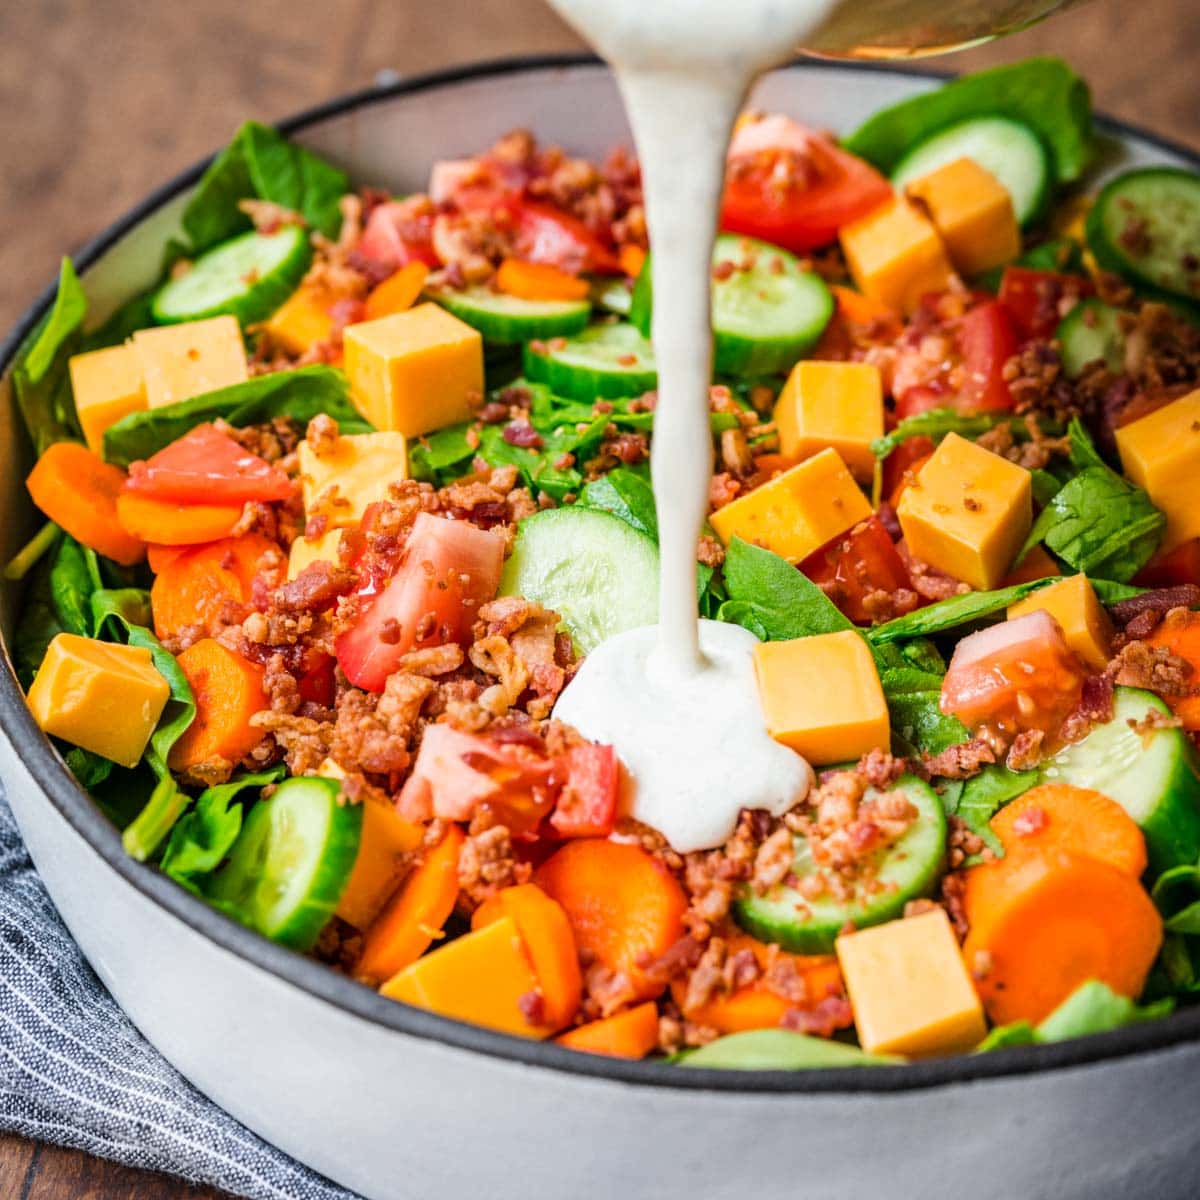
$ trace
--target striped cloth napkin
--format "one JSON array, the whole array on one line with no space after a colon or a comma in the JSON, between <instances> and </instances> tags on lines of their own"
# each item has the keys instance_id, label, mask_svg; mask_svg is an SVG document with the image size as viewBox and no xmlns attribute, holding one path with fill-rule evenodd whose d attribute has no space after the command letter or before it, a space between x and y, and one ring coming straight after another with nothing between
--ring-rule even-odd
<instances>
[{"instance_id":1,"label":"striped cloth napkin","mask_svg":"<svg viewBox=\"0 0 1200 1200\"><path fill-rule=\"evenodd\" d=\"M32 864L6 799L0 794L0 1130L77 1149L133 1167L164 1172L256 1200L355 1200L352 1194L302 1166L239 1124L188 1083L136 1030L90 968L62 922Z\"/></svg>"}]
</instances>

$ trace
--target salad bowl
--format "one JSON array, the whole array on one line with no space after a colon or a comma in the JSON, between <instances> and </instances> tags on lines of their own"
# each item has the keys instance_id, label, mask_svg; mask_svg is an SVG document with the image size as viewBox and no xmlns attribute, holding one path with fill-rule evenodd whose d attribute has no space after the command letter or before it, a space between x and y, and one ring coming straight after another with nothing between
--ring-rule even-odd
<instances>
[{"instance_id":1,"label":"salad bowl","mask_svg":"<svg viewBox=\"0 0 1200 1200\"><path fill-rule=\"evenodd\" d=\"M1200 1194L1200 1167L1191 1115L1200 1100L1200 1009L1076 1041L891 1067L789 1071L681 1070L663 1062L623 1063L512 1038L403 1006L243 928L123 852L119 834L81 790L25 706L5 644L0 674L0 773L32 856L60 912L98 974L144 1035L201 1090L256 1132L317 1170L371 1199L460 1194L483 1187L495 1199L567 1193L588 1198L786 1196L942 1195L961 1190L977 1197L1189 1197ZM433 160L463 154L522 124L543 138L595 157L629 136L609 71L593 59L570 57L486 64L382 85L288 120L280 129L362 180L401 192L422 185ZM96 319L152 283L201 164L160 189L97 238L76 259ZM931 77L882 69L806 62L775 72L760 83L755 102L801 116L812 125L847 131L876 109L933 86ZM30 460L6 373L0 405L0 446L9 465L0 497L4 557L24 543L36 520L22 483ZM1149 164L1196 165L1196 157L1145 134L1103 121L1102 171ZM19 345L52 302L51 286L0 347L0 370L8 372ZM9 638L20 595L8 587L0 597L0 633Z\"/></svg>"}]
</instances>

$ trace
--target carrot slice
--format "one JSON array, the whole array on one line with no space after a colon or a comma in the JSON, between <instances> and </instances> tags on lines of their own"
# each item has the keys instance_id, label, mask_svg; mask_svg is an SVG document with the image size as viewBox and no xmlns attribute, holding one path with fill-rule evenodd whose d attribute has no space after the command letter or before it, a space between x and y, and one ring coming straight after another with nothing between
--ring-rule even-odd
<instances>
[{"instance_id":1,"label":"carrot slice","mask_svg":"<svg viewBox=\"0 0 1200 1200\"><path fill-rule=\"evenodd\" d=\"M647 976L642 965L662 955L683 935L682 919L688 903L680 885L661 863L636 845L599 839L577 839L566 844L537 869L534 881L565 910L580 950L629 982L628 999L647 1000L660 996L666 985Z\"/></svg>"},{"instance_id":2,"label":"carrot slice","mask_svg":"<svg viewBox=\"0 0 1200 1200\"><path fill-rule=\"evenodd\" d=\"M636 279L640 274L644 266L646 258L646 252L639 245L628 243L620 247L618 258L622 270L630 279Z\"/></svg>"},{"instance_id":3,"label":"carrot slice","mask_svg":"<svg viewBox=\"0 0 1200 1200\"><path fill-rule=\"evenodd\" d=\"M118 505L126 477L120 469L104 461L81 443L59 442L48 447L39 458L25 484L34 502L43 513L82 544L123 565L134 565L145 557L144 539L134 531L127 530L118 519Z\"/></svg>"},{"instance_id":4,"label":"carrot slice","mask_svg":"<svg viewBox=\"0 0 1200 1200\"><path fill-rule=\"evenodd\" d=\"M856 290L840 285L832 285L830 289L834 297L838 316L846 321L861 325L868 325L878 322L890 328L894 327L898 332L900 325L900 318L896 310L885 304Z\"/></svg>"},{"instance_id":5,"label":"carrot slice","mask_svg":"<svg viewBox=\"0 0 1200 1200\"><path fill-rule=\"evenodd\" d=\"M1096 978L1118 993L1135 999L1140 993L1162 942L1162 920L1144 889L1130 875L1097 858L1051 850L1043 854L1025 853L971 869L966 874L965 904L970 930L962 951L990 1019L1000 1024L1021 1020L1038 1023L1084 982Z\"/></svg>"},{"instance_id":6,"label":"carrot slice","mask_svg":"<svg viewBox=\"0 0 1200 1200\"><path fill-rule=\"evenodd\" d=\"M371 320L405 311L413 305L420 295L429 271L428 265L420 261L411 261L371 290L365 302L365 318Z\"/></svg>"},{"instance_id":7,"label":"carrot slice","mask_svg":"<svg viewBox=\"0 0 1200 1200\"><path fill-rule=\"evenodd\" d=\"M601 1019L578 1027L556 1038L558 1044L579 1051L626 1059L641 1059L653 1051L658 1045L658 1012L654 1002L646 1002L610 1017Z\"/></svg>"},{"instance_id":8,"label":"carrot slice","mask_svg":"<svg viewBox=\"0 0 1200 1200\"><path fill-rule=\"evenodd\" d=\"M537 263L514 259L505 259L498 270L495 281L497 289L510 295L534 301L582 300L588 296L589 288L587 281L546 263Z\"/></svg>"},{"instance_id":9,"label":"carrot slice","mask_svg":"<svg viewBox=\"0 0 1200 1200\"><path fill-rule=\"evenodd\" d=\"M507 914L502 897L503 892L498 892L481 902L471 916L471 930L482 928Z\"/></svg>"},{"instance_id":10,"label":"carrot slice","mask_svg":"<svg viewBox=\"0 0 1200 1200\"><path fill-rule=\"evenodd\" d=\"M1097 858L1137 879L1145 869L1147 860L1144 834L1118 803L1097 791L1065 784L1044 784L1032 789L1000 810L990 823L1008 855L1039 853L1054 849Z\"/></svg>"},{"instance_id":11,"label":"carrot slice","mask_svg":"<svg viewBox=\"0 0 1200 1200\"><path fill-rule=\"evenodd\" d=\"M156 500L136 493L124 492L116 500L116 519L127 534L142 541L171 545L189 545L213 541L230 536L242 515L242 506L222 505L180 505Z\"/></svg>"},{"instance_id":12,"label":"carrot slice","mask_svg":"<svg viewBox=\"0 0 1200 1200\"><path fill-rule=\"evenodd\" d=\"M390 978L421 956L435 939L453 911L458 895L458 858L466 836L458 826L450 825L439 844L428 852L366 932L362 954L357 965L357 976L374 984Z\"/></svg>"},{"instance_id":13,"label":"carrot slice","mask_svg":"<svg viewBox=\"0 0 1200 1200\"><path fill-rule=\"evenodd\" d=\"M1170 614L1146 640L1152 646L1164 648L1192 665L1192 673L1187 682L1194 688L1200 689L1200 613L1179 611ZM1164 697L1176 715L1182 719L1184 728L1190 731L1200 730L1200 690L1194 694Z\"/></svg>"},{"instance_id":14,"label":"carrot slice","mask_svg":"<svg viewBox=\"0 0 1200 1200\"><path fill-rule=\"evenodd\" d=\"M263 738L263 732L249 723L251 716L270 706L263 687L263 668L211 638L203 638L178 655L178 662L191 687L196 706L196 718L175 744L169 756L169 765L173 770L184 771L221 759L236 764Z\"/></svg>"},{"instance_id":15,"label":"carrot slice","mask_svg":"<svg viewBox=\"0 0 1200 1200\"><path fill-rule=\"evenodd\" d=\"M150 569L154 574L158 574L172 561L188 551L188 546L171 546L155 543L147 544L147 562Z\"/></svg>"}]
</instances>

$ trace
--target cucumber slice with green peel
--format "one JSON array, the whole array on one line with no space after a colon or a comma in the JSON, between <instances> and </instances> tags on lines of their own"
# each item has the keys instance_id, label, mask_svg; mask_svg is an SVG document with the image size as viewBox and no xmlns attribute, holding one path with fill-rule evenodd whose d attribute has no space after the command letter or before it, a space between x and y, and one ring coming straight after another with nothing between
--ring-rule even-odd
<instances>
[{"instance_id":1,"label":"cucumber slice with green peel","mask_svg":"<svg viewBox=\"0 0 1200 1200\"><path fill-rule=\"evenodd\" d=\"M1116 688L1112 720L1093 729L1084 739L1065 748L1042 765L1042 775L1045 782L1066 783L1099 791L1119 803L1144 832L1152 875L1182 863L1195 863L1200 854L1200 761L1188 735L1178 728L1152 729L1140 734L1132 727L1154 714L1170 716L1170 708L1155 695L1138 689Z\"/></svg>"},{"instance_id":2,"label":"cucumber slice with green peel","mask_svg":"<svg viewBox=\"0 0 1200 1200\"><path fill-rule=\"evenodd\" d=\"M496 291L483 284L460 290L441 288L428 290L426 296L480 332L485 342L500 345L514 345L532 340L571 336L586 328L591 314L590 300L530 300Z\"/></svg>"},{"instance_id":3,"label":"cucumber slice with green peel","mask_svg":"<svg viewBox=\"0 0 1200 1200\"><path fill-rule=\"evenodd\" d=\"M212 898L228 904L243 922L274 941L303 952L312 948L340 899L358 855L362 824L362 806L340 803L338 782L315 777L298 777L285 780L270 798L251 807L225 867L217 874L210 890Z\"/></svg>"},{"instance_id":4,"label":"cucumber slice with green peel","mask_svg":"<svg viewBox=\"0 0 1200 1200\"><path fill-rule=\"evenodd\" d=\"M598 398L615 399L640 396L657 387L657 367L653 347L633 325L621 322L593 325L574 337L553 344L527 345L524 350L524 372L529 379L545 384L557 395L587 402Z\"/></svg>"},{"instance_id":5,"label":"cucumber slice with green peel","mask_svg":"<svg viewBox=\"0 0 1200 1200\"><path fill-rule=\"evenodd\" d=\"M803 269L798 258L784 250L753 238L724 234L717 236L713 252L712 318L714 341L714 373L744 375L784 374L816 344L833 314L834 302L828 287L817 274ZM649 256L634 287L629 319L647 338L651 331L653 300L651 261ZM726 264L736 268L726 275Z\"/></svg>"},{"instance_id":6,"label":"cucumber slice with green peel","mask_svg":"<svg viewBox=\"0 0 1200 1200\"><path fill-rule=\"evenodd\" d=\"M179 323L233 314L244 327L267 318L291 296L307 272L311 259L311 248L307 231L302 226L288 225L271 234L249 232L219 244L198 257L184 274L167 282L153 297L151 308L153 319L160 324Z\"/></svg>"},{"instance_id":7,"label":"cucumber slice with green peel","mask_svg":"<svg viewBox=\"0 0 1200 1200\"><path fill-rule=\"evenodd\" d=\"M929 785L909 774L897 780L888 791L903 792L919 812L915 821L899 840L876 856L870 886L842 901L825 894L811 901L798 890L780 883L761 897L746 887L734 900L733 918L740 927L762 941L777 943L789 951L802 954L832 953L837 936L849 922L857 929L880 924L901 916L908 901L930 895L944 868L947 832L946 818L940 798ZM807 838L797 835L793 840L795 855L792 873L802 880L816 873ZM867 800L880 794L873 787L866 792Z\"/></svg>"},{"instance_id":8,"label":"cucumber slice with green peel","mask_svg":"<svg viewBox=\"0 0 1200 1200\"><path fill-rule=\"evenodd\" d=\"M577 507L564 507L536 513L520 522L514 549L505 565L499 593L523 596L559 613L578 651L585 655L608 638L623 631L655 623L658 611L658 551L654 540L608 512Z\"/></svg>"},{"instance_id":9,"label":"cucumber slice with green peel","mask_svg":"<svg viewBox=\"0 0 1200 1200\"><path fill-rule=\"evenodd\" d=\"M1004 116L995 115L975 117L955 123L932 134L908 151L893 171L891 181L897 189L957 159L968 157L993 175L1010 194L1017 220L1022 225L1027 225L1044 213L1049 198L1053 176L1053 167L1049 154L1037 133L1025 123Z\"/></svg>"},{"instance_id":10,"label":"cucumber slice with green peel","mask_svg":"<svg viewBox=\"0 0 1200 1200\"><path fill-rule=\"evenodd\" d=\"M1117 372L1123 366L1125 338L1119 323L1120 310L1100 300L1090 299L1077 304L1059 324L1054 337L1060 342L1060 356L1065 374L1070 378L1078 378L1090 363L1101 359L1110 371Z\"/></svg>"},{"instance_id":11,"label":"cucumber slice with green peel","mask_svg":"<svg viewBox=\"0 0 1200 1200\"><path fill-rule=\"evenodd\" d=\"M1180 168L1150 167L1128 171L1105 185L1088 213L1085 229L1088 245L1099 264L1137 282L1193 303L1200 302L1200 174Z\"/></svg>"}]
</instances>

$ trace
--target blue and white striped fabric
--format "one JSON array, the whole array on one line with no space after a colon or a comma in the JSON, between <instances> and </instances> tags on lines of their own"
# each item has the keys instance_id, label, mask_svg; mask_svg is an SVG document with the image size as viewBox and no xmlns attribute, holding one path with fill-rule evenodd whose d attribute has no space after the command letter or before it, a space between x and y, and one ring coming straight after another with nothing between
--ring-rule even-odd
<instances>
[{"instance_id":1,"label":"blue and white striped fabric","mask_svg":"<svg viewBox=\"0 0 1200 1200\"><path fill-rule=\"evenodd\" d=\"M92 971L60 919L29 858L7 800L0 793L0 1130L79 1149L138 1168L167 1172L255 1200L353 1200L352 1194L310 1171L251 1133L198 1092L137 1032Z\"/></svg>"}]
</instances>

